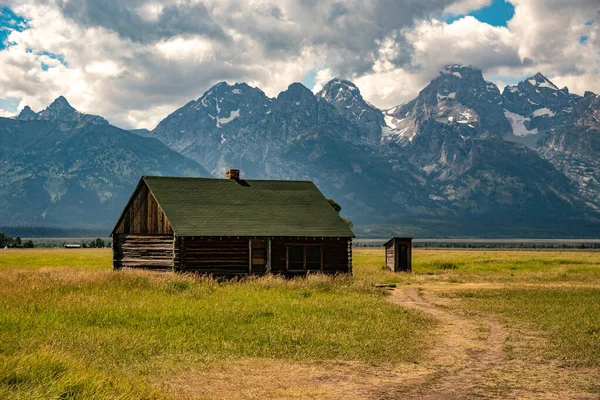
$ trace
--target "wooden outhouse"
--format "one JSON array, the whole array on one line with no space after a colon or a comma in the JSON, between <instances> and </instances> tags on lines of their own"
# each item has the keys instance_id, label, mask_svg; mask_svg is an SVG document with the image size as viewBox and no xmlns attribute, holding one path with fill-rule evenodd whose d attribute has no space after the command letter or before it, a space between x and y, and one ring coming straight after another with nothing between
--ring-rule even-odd
<instances>
[{"instance_id":1,"label":"wooden outhouse","mask_svg":"<svg viewBox=\"0 0 600 400\"><path fill-rule=\"evenodd\" d=\"M412 238L408 238L394 237L385 243L386 263L387 268L395 272L412 272Z\"/></svg>"},{"instance_id":2,"label":"wooden outhouse","mask_svg":"<svg viewBox=\"0 0 600 400\"><path fill-rule=\"evenodd\" d=\"M274 273L288 275L305 274L310 271L328 273L352 273L352 243L353 233L314 184L308 181L245 180L239 179L239 170L230 170L227 174L228 179L164 177L143 176L112 231L113 243L113 269L138 268L205 273L220 275L241 275Z\"/></svg>"}]
</instances>

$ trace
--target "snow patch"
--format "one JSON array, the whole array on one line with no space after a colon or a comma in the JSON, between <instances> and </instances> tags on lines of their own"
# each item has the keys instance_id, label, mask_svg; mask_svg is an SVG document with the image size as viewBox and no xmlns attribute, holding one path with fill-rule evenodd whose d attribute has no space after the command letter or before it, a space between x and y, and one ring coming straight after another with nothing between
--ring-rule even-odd
<instances>
[{"instance_id":1,"label":"snow patch","mask_svg":"<svg viewBox=\"0 0 600 400\"><path fill-rule=\"evenodd\" d=\"M384 115L384 118L386 125L392 129L396 129L397 128L396 124L392 121L396 120L397 122L397 120L395 117L387 115Z\"/></svg>"},{"instance_id":2,"label":"snow patch","mask_svg":"<svg viewBox=\"0 0 600 400\"><path fill-rule=\"evenodd\" d=\"M532 116L536 117L547 116L551 117L555 116L555 113L546 107L535 110L532 114Z\"/></svg>"},{"instance_id":3,"label":"snow patch","mask_svg":"<svg viewBox=\"0 0 600 400\"><path fill-rule=\"evenodd\" d=\"M394 135L393 129L388 126L383 126L382 129L382 140L385 138L389 137Z\"/></svg>"},{"instance_id":4,"label":"snow patch","mask_svg":"<svg viewBox=\"0 0 600 400\"><path fill-rule=\"evenodd\" d=\"M427 165L422 168L423 171L428 174L432 172L437 166L438 165L434 163L434 164Z\"/></svg>"},{"instance_id":5,"label":"snow patch","mask_svg":"<svg viewBox=\"0 0 600 400\"><path fill-rule=\"evenodd\" d=\"M466 110L468 111L463 111L460 115L461 119L458 121L457 122L462 124L466 124L470 123L473 119L473 116L470 111Z\"/></svg>"},{"instance_id":6,"label":"snow patch","mask_svg":"<svg viewBox=\"0 0 600 400\"><path fill-rule=\"evenodd\" d=\"M397 110L402 106L400 105L397 106L392 108L384 112L386 114L395 114Z\"/></svg>"},{"instance_id":7,"label":"snow patch","mask_svg":"<svg viewBox=\"0 0 600 400\"><path fill-rule=\"evenodd\" d=\"M550 82L548 81L546 81L539 84L539 88L540 87L548 88L553 90L557 90L559 89Z\"/></svg>"},{"instance_id":8,"label":"snow patch","mask_svg":"<svg viewBox=\"0 0 600 400\"><path fill-rule=\"evenodd\" d=\"M505 118L506 117L510 123L513 130L513 134L517 136L524 136L528 135L537 134L538 132L537 128L530 131L525 127L525 122L530 121L530 118L524 117L504 109Z\"/></svg>"},{"instance_id":9,"label":"snow patch","mask_svg":"<svg viewBox=\"0 0 600 400\"><path fill-rule=\"evenodd\" d=\"M232 92L234 94L242 94L242 91L241 90L236 88L237 89L233 89Z\"/></svg>"},{"instance_id":10,"label":"snow patch","mask_svg":"<svg viewBox=\"0 0 600 400\"><path fill-rule=\"evenodd\" d=\"M437 96L438 102L441 100L451 99L455 99L456 95L456 92L452 92L447 95L440 95L438 92Z\"/></svg>"},{"instance_id":11,"label":"snow patch","mask_svg":"<svg viewBox=\"0 0 600 400\"><path fill-rule=\"evenodd\" d=\"M460 79L462 79L462 75L458 72L453 72L452 75Z\"/></svg>"},{"instance_id":12,"label":"snow patch","mask_svg":"<svg viewBox=\"0 0 600 400\"><path fill-rule=\"evenodd\" d=\"M239 109L231 112L229 117L225 118L217 118L217 122L216 124L217 128L219 128L227 124L240 116L240 111Z\"/></svg>"}]
</instances>

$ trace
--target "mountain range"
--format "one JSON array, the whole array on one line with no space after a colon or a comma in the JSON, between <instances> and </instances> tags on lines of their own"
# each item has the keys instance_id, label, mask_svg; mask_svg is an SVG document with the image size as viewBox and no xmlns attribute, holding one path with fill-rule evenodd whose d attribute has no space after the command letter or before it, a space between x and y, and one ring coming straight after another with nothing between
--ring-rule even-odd
<instances>
[{"instance_id":1,"label":"mountain range","mask_svg":"<svg viewBox=\"0 0 600 400\"><path fill-rule=\"evenodd\" d=\"M332 79L316 94L297 82L274 98L242 82L232 85L221 82L163 119L153 130L126 131L110 125L104 118L77 112L62 96L37 114L27 106L15 119L0 118L0 225L74 226L110 228L141 175L224 176L225 168L240 168L244 177L255 179L309 179L343 206L342 214L355 222L357 233L367 236L409 235L422 236L525 236L554 237L600 235L600 96L587 91L583 97L557 87L540 73L500 91L496 85L485 80L480 70L464 65L448 65L412 101L383 111L364 100L358 87L348 80Z\"/></svg>"}]
</instances>

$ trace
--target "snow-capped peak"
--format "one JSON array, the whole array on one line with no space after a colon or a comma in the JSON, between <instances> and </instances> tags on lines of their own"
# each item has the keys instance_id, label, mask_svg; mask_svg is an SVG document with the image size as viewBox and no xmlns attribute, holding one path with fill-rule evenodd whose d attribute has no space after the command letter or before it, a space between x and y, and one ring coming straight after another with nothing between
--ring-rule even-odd
<instances>
[{"instance_id":1,"label":"snow-capped peak","mask_svg":"<svg viewBox=\"0 0 600 400\"><path fill-rule=\"evenodd\" d=\"M324 85L317 95L317 96L326 100L330 102L339 102L346 99L355 97L362 99L361 95L359 90L353 82L336 77L331 80Z\"/></svg>"},{"instance_id":2,"label":"snow-capped peak","mask_svg":"<svg viewBox=\"0 0 600 400\"><path fill-rule=\"evenodd\" d=\"M547 88L553 90L559 90L557 86L555 85L548 79L542 74L538 72L534 76L527 79L526 81L533 86L536 86L540 88Z\"/></svg>"}]
</instances>

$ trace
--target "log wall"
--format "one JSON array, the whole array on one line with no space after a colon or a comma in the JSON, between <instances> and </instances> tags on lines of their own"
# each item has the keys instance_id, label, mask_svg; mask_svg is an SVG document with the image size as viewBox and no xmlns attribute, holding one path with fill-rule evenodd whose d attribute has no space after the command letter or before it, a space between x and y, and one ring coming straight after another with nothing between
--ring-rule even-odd
<instances>
[{"instance_id":1,"label":"log wall","mask_svg":"<svg viewBox=\"0 0 600 400\"><path fill-rule=\"evenodd\" d=\"M188 237L176 237L172 235L156 235L114 234L113 239L113 265L115 269L126 268L140 268L160 270L170 270L220 275L246 275L250 273L264 275L270 269L271 273L287 275L301 275L307 273L307 270L288 270L287 250L288 246L318 246L321 250L321 269L311 271L331 274L338 273L352 273L352 241L347 238L278 238L266 239L260 252L255 252L250 269L251 242L257 245L261 240L252 240L247 237L204 238Z\"/></svg>"},{"instance_id":2,"label":"log wall","mask_svg":"<svg viewBox=\"0 0 600 400\"><path fill-rule=\"evenodd\" d=\"M352 273L351 240L347 238L273 238L271 242L272 243L271 254L271 271L274 273L279 273L287 275L293 275L305 273L305 271L288 271L286 261L286 247L290 245L320 245L322 249L322 267L321 272L330 274L337 273Z\"/></svg>"},{"instance_id":3,"label":"log wall","mask_svg":"<svg viewBox=\"0 0 600 400\"><path fill-rule=\"evenodd\" d=\"M137 188L125 209L114 233L160 235L162 234L173 235L173 230L166 216L157 201L143 181Z\"/></svg>"},{"instance_id":4,"label":"log wall","mask_svg":"<svg viewBox=\"0 0 600 400\"><path fill-rule=\"evenodd\" d=\"M113 237L113 269L130 268L140 268L158 270L171 270L175 267L174 260L174 237L171 235L143 235L121 234L115 234Z\"/></svg>"},{"instance_id":5,"label":"log wall","mask_svg":"<svg viewBox=\"0 0 600 400\"><path fill-rule=\"evenodd\" d=\"M193 272L206 273L220 275L241 275L248 274L249 270L249 238L204 238L184 237L180 238L181 266L180 270L186 272Z\"/></svg>"}]
</instances>

